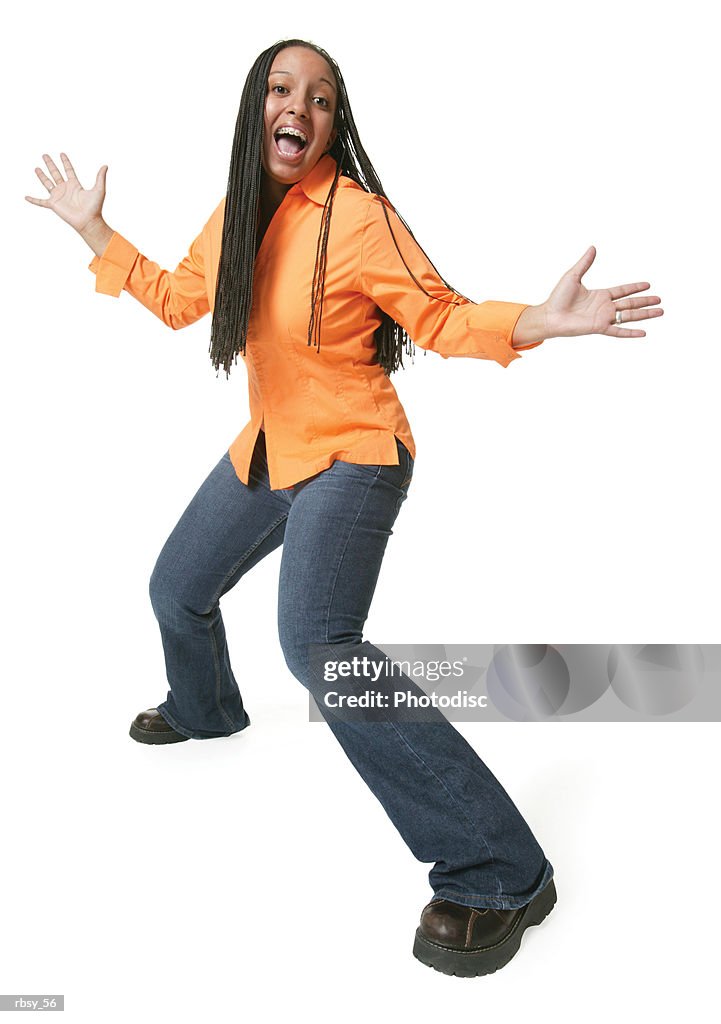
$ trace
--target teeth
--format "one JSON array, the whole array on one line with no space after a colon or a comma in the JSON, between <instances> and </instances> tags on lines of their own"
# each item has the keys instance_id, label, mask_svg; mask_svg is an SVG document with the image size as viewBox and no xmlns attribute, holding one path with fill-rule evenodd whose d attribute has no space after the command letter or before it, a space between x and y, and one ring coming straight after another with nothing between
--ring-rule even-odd
<instances>
[{"instance_id":1,"label":"teeth","mask_svg":"<svg viewBox=\"0 0 721 1024\"><path fill-rule=\"evenodd\" d=\"M307 143L307 137L304 132L298 129L288 126L281 127L275 134L277 138L280 134L287 134L294 135L300 138Z\"/></svg>"}]
</instances>

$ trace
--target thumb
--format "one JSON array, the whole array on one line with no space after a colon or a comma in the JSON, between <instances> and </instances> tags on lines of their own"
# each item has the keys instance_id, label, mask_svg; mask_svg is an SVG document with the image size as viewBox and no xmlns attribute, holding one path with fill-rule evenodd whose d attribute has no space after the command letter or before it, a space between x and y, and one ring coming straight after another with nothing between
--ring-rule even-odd
<instances>
[{"instance_id":1,"label":"thumb","mask_svg":"<svg viewBox=\"0 0 721 1024\"><path fill-rule=\"evenodd\" d=\"M579 279L579 280L592 264L596 255L595 245L588 248L580 259L571 269L571 273Z\"/></svg>"},{"instance_id":2,"label":"thumb","mask_svg":"<svg viewBox=\"0 0 721 1024\"><path fill-rule=\"evenodd\" d=\"M104 190L105 192L106 174L109 165L103 165L96 174L95 188Z\"/></svg>"}]
</instances>

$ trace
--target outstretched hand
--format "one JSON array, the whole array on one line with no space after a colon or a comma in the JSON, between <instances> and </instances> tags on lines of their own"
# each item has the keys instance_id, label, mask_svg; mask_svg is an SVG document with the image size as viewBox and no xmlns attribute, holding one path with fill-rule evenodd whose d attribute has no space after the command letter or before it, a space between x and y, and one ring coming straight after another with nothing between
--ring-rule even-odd
<instances>
[{"instance_id":1,"label":"outstretched hand","mask_svg":"<svg viewBox=\"0 0 721 1024\"><path fill-rule=\"evenodd\" d=\"M642 320L663 315L662 308L648 309L662 300L657 296L635 296L635 293L651 288L649 282L639 282L614 286L610 288L590 290L583 285L581 279L592 264L596 255L596 247L590 246L578 262L565 273L543 305L548 327L548 336L567 337L591 334L600 334L621 337L643 337L647 332L618 326L616 322L616 311L620 309L623 322Z\"/></svg>"},{"instance_id":2,"label":"outstretched hand","mask_svg":"<svg viewBox=\"0 0 721 1024\"><path fill-rule=\"evenodd\" d=\"M102 166L97 173L95 182L92 188L84 190L77 177L75 171L66 153L60 153L67 180L63 176L49 154L42 154L52 177L52 182L39 166L35 168L35 174L50 194L46 199L24 196L29 203L51 209L63 220L81 233L91 223L100 219L106 192L106 181L107 165Z\"/></svg>"}]
</instances>

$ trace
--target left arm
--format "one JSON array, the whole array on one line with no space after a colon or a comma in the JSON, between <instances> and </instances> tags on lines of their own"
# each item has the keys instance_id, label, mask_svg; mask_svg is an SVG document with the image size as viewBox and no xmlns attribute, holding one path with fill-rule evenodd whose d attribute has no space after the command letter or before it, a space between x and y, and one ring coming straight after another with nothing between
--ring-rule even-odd
<instances>
[{"instance_id":1,"label":"left arm","mask_svg":"<svg viewBox=\"0 0 721 1024\"><path fill-rule=\"evenodd\" d=\"M516 337L519 320L528 308L527 304L492 300L476 303L447 288L430 261L386 200L375 195L369 196L360 235L357 290L365 295L403 327L417 347L437 352L444 358L459 356L493 360L505 366L521 356L516 347L536 347L544 341L541 334L528 339ZM515 335L517 346L511 343Z\"/></svg>"},{"instance_id":2,"label":"left arm","mask_svg":"<svg viewBox=\"0 0 721 1024\"><path fill-rule=\"evenodd\" d=\"M518 349L536 348L548 338L596 334L605 334L618 337L643 337L646 332L619 327L615 318L618 310L624 323L663 315L663 310L646 308L661 301L658 296L629 297L651 286L646 282L620 285L607 289L587 290L580 280L595 259L596 251L592 245L579 261L565 273L547 300L539 305L497 301L473 302L447 289L433 266L385 199L374 195L369 203L362 234L358 290L372 298L381 309L402 325L416 346L438 352L443 358L462 356L495 360L504 366L521 356ZM408 272L404 262L430 295L424 293Z\"/></svg>"}]
</instances>

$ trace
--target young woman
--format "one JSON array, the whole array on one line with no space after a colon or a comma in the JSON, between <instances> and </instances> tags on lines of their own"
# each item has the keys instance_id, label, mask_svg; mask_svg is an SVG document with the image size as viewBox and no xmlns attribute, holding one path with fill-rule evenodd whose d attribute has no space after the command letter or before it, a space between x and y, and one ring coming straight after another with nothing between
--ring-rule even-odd
<instances>
[{"instance_id":1,"label":"young woman","mask_svg":"<svg viewBox=\"0 0 721 1024\"><path fill-rule=\"evenodd\" d=\"M164 545L151 576L150 595L160 629L170 689L164 702L136 716L129 734L140 743L165 743L232 735L251 724L231 668L219 600L266 555L282 544L278 615L281 646L290 671L310 690L338 741L419 861L434 862L429 877L435 896L422 912L413 952L423 962L449 974L473 976L498 970L517 952L525 927L541 922L556 902L553 867L510 797L472 748L442 715L350 720L325 708L316 655L386 664L386 655L361 638L388 539L410 486L416 452L413 435L390 378L414 344L442 355L510 362L548 338L592 334L638 338L646 333L619 325L661 315L657 296L635 297L647 282L588 292L580 280L596 256L591 246L540 307L494 300L475 304L443 280L389 201L359 139L339 66L321 47L292 38L261 52L247 76L236 126L226 194L174 272L160 268L103 220L106 166L99 169L93 189L83 190L66 155L61 154L66 180L48 155L44 157L53 180L35 168L50 197L27 201L51 209L79 232L96 254L91 264L97 291L116 296L125 290L175 330L212 312L210 355L217 371L242 357L248 371L250 420L207 476ZM397 688L413 688L408 677L395 678Z\"/></svg>"}]
</instances>

